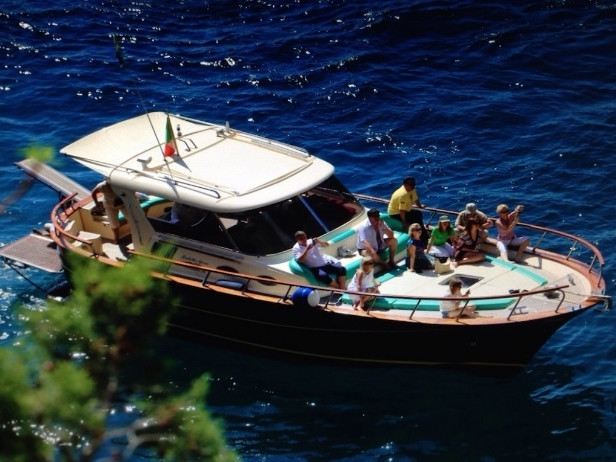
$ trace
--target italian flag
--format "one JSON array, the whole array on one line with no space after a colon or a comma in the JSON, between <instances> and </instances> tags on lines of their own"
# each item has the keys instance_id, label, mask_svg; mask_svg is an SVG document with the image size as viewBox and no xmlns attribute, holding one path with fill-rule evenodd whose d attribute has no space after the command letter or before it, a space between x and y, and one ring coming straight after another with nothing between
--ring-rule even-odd
<instances>
[{"instance_id":1,"label":"italian flag","mask_svg":"<svg viewBox=\"0 0 616 462\"><path fill-rule=\"evenodd\" d=\"M177 152L178 152L176 140L174 135L172 126L169 115L167 115L166 130L166 141L164 149L164 156L166 157L171 156Z\"/></svg>"}]
</instances>

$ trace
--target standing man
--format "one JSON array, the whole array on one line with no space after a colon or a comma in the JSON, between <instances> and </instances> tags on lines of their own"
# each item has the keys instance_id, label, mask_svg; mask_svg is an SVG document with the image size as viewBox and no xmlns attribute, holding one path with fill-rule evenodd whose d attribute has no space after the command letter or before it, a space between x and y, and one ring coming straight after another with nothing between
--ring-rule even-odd
<instances>
[{"instance_id":1,"label":"standing man","mask_svg":"<svg viewBox=\"0 0 616 462\"><path fill-rule=\"evenodd\" d=\"M401 221L403 229L406 233L410 224L415 223L419 223L422 231L421 239L427 242L429 237L423 222L423 215L421 211L412 207L422 208L423 206L420 202L418 194L415 188L416 182L414 177L407 177L403 180L403 184L396 190L392 194L388 207L387 212L391 218Z\"/></svg>"},{"instance_id":2,"label":"standing man","mask_svg":"<svg viewBox=\"0 0 616 462\"><path fill-rule=\"evenodd\" d=\"M368 218L358 229L357 249L361 255L372 257L373 261L391 269L396 266L395 257L398 242L394 235L393 231L380 217L380 213L378 209L372 209L367 212ZM389 262L387 263L382 259L383 251L389 248Z\"/></svg>"},{"instance_id":3,"label":"standing man","mask_svg":"<svg viewBox=\"0 0 616 462\"><path fill-rule=\"evenodd\" d=\"M304 231L299 230L295 233L296 243L292 250L295 259L309 269L319 281L331 287L335 288L346 289L346 270L342 265L330 263L325 260L318 247L322 246L326 247L330 244L317 238L308 239ZM330 277L330 273L336 275L336 281Z\"/></svg>"},{"instance_id":4,"label":"standing man","mask_svg":"<svg viewBox=\"0 0 616 462\"><path fill-rule=\"evenodd\" d=\"M475 203L467 203L465 209L459 213L456 219L455 226L456 230L459 234L465 231L469 219L471 219L478 223L480 230L480 235L477 246L477 250L481 244L485 242L488 236L488 232L487 229L493 226L493 222L488 218L486 214L478 210Z\"/></svg>"}]
</instances>

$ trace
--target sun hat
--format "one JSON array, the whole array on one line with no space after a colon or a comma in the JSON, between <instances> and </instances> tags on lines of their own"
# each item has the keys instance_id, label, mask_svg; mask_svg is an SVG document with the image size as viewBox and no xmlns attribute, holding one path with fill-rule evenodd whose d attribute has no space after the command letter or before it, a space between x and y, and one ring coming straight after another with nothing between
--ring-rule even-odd
<instances>
[{"instance_id":1,"label":"sun hat","mask_svg":"<svg viewBox=\"0 0 616 462\"><path fill-rule=\"evenodd\" d=\"M448 217L449 216L443 215L439 217L439 222L451 222L450 218Z\"/></svg>"},{"instance_id":2,"label":"sun hat","mask_svg":"<svg viewBox=\"0 0 616 462\"><path fill-rule=\"evenodd\" d=\"M477 211L477 207L475 203L474 203L471 202L466 204L466 210L472 213Z\"/></svg>"}]
</instances>

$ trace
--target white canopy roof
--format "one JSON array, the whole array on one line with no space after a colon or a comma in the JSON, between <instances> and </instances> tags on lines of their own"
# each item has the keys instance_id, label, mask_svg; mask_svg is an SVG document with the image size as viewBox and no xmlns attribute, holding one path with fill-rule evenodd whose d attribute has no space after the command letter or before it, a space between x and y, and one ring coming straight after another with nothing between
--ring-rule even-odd
<instances>
[{"instance_id":1,"label":"white canopy roof","mask_svg":"<svg viewBox=\"0 0 616 462\"><path fill-rule=\"evenodd\" d=\"M63 148L61 152L107 177L113 185L219 212L231 212L254 209L286 199L314 187L333 174L334 169L332 165L309 154L303 149L257 136L235 131L227 127L169 115L179 153L169 157L163 155L166 138L167 113L154 112L123 121L97 131ZM175 132L178 125L182 135Z\"/></svg>"}]
</instances>

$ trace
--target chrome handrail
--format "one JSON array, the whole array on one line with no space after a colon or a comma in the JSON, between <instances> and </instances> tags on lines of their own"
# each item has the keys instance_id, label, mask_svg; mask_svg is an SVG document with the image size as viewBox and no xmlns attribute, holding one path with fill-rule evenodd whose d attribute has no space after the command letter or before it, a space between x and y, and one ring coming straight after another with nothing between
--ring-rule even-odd
<instances>
[{"instance_id":1,"label":"chrome handrail","mask_svg":"<svg viewBox=\"0 0 616 462\"><path fill-rule=\"evenodd\" d=\"M517 226L538 232L540 235L536 244L532 248L532 253L535 253L541 243L547 235L557 236L572 241L568 254L566 254L566 259L570 260L573 252L577 249L577 245L582 246L588 250L592 256L589 263L587 265L589 274L595 271L598 276L598 282L603 279L602 273L605 262L600 250L593 244L582 238L569 233L546 227L520 222ZM430 220L437 214L445 214L451 216L457 216L460 211L455 211L433 207L425 206L419 210L431 213ZM358 199L381 204L388 204L389 200L360 193L353 193ZM495 222L496 218L490 217L491 222ZM598 268L594 269L596 263Z\"/></svg>"}]
</instances>

